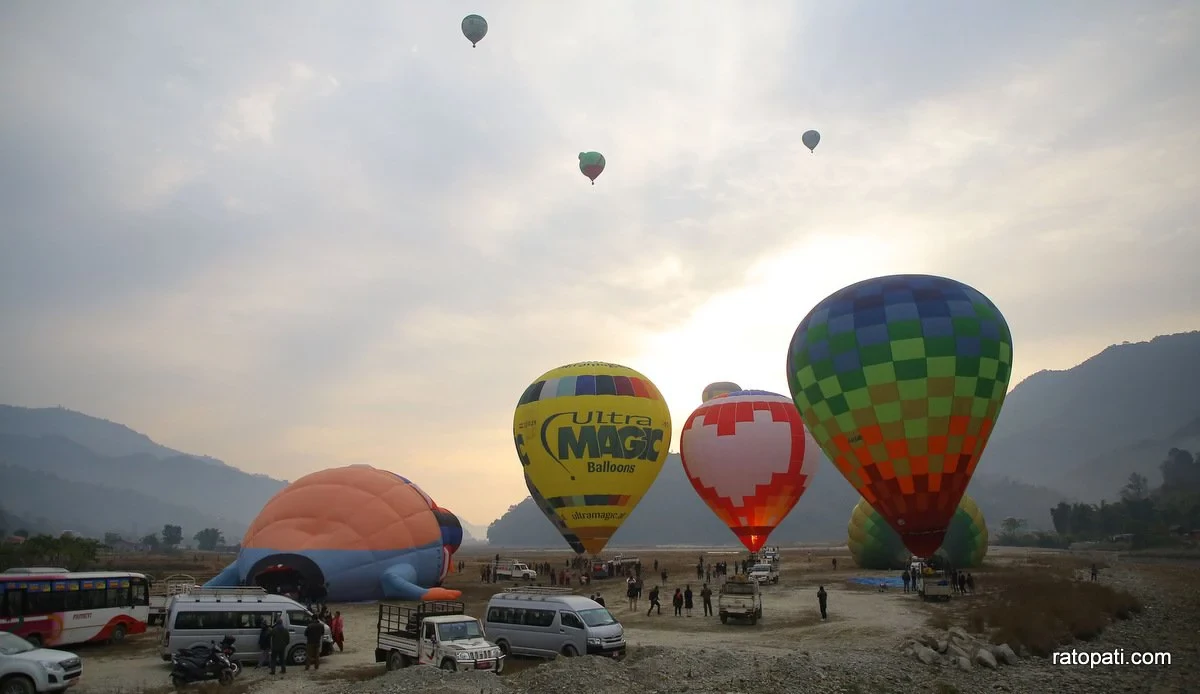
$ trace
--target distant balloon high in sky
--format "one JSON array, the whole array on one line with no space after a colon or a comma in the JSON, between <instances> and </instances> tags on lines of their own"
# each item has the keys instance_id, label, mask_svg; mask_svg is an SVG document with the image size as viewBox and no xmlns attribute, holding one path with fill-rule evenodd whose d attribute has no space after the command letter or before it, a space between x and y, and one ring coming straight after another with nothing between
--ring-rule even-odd
<instances>
[{"instance_id":1,"label":"distant balloon high in sky","mask_svg":"<svg viewBox=\"0 0 1200 694\"><path fill-rule=\"evenodd\" d=\"M810 149L810 153L814 151L820 140L820 134L814 130L809 130L802 134L802 141L805 146Z\"/></svg>"},{"instance_id":2,"label":"distant balloon high in sky","mask_svg":"<svg viewBox=\"0 0 1200 694\"><path fill-rule=\"evenodd\" d=\"M604 156L598 152L583 152L578 155L580 171L592 181L592 185L594 185L595 180L604 170L606 163Z\"/></svg>"},{"instance_id":3,"label":"distant balloon high in sky","mask_svg":"<svg viewBox=\"0 0 1200 694\"><path fill-rule=\"evenodd\" d=\"M901 569L907 566L910 555L897 533L864 499L860 500L853 510L848 526L848 548L857 566L864 569L881 570ZM952 519L943 543L935 554L956 568L975 568L981 566L988 549L988 530L981 511L969 495L964 495Z\"/></svg>"},{"instance_id":4,"label":"distant balloon high in sky","mask_svg":"<svg viewBox=\"0 0 1200 694\"><path fill-rule=\"evenodd\" d=\"M791 511L805 491L823 456L806 433L801 420L791 400L785 396L761 390L736 391L705 402L691 414L681 432L680 453L685 472L697 493L750 551L756 552L765 544L769 535Z\"/></svg>"},{"instance_id":5,"label":"distant balloon high in sky","mask_svg":"<svg viewBox=\"0 0 1200 694\"><path fill-rule=\"evenodd\" d=\"M787 375L794 402L810 432L843 475L896 531L912 554L927 559L942 545L947 528L988 441L1005 398L1012 368L1013 348L1010 330L998 308L979 291L951 279L926 275L897 275L871 279L846 287L823 300L798 324L787 355Z\"/></svg>"},{"instance_id":6,"label":"distant balloon high in sky","mask_svg":"<svg viewBox=\"0 0 1200 694\"><path fill-rule=\"evenodd\" d=\"M720 396L727 395L730 393L742 390L740 386L735 383L729 382L716 382L710 384L703 389L701 402L703 403Z\"/></svg>"},{"instance_id":7,"label":"distant balloon high in sky","mask_svg":"<svg viewBox=\"0 0 1200 694\"><path fill-rule=\"evenodd\" d=\"M488 29L488 25L485 19L479 15L472 14L465 17L462 21L461 27L464 35L467 39L471 41L473 47L486 36Z\"/></svg>"},{"instance_id":8,"label":"distant balloon high in sky","mask_svg":"<svg viewBox=\"0 0 1200 694\"><path fill-rule=\"evenodd\" d=\"M514 416L514 443L531 492L571 547L598 555L645 494L663 467L671 438L670 414L662 394L645 376L624 366L600 362L584 362L552 369L529 386L519 400Z\"/></svg>"}]
</instances>

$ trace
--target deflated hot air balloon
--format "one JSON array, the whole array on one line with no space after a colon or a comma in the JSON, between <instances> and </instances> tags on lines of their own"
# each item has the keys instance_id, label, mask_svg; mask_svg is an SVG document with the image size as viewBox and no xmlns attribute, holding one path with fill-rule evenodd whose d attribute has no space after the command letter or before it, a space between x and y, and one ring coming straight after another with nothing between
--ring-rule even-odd
<instances>
[{"instance_id":1,"label":"deflated hot air balloon","mask_svg":"<svg viewBox=\"0 0 1200 694\"><path fill-rule=\"evenodd\" d=\"M462 591L440 588L462 538L462 526L452 513L437 506L419 487L399 475L362 464L314 472L291 483L269 500L245 534L237 560L205 585L212 586L258 585L272 589L293 588L308 600L359 601L389 598L414 601L456 599Z\"/></svg>"},{"instance_id":2,"label":"deflated hot air balloon","mask_svg":"<svg viewBox=\"0 0 1200 694\"><path fill-rule=\"evenodd\" d=\"M802 134L802 142L806 147L810 149L810 153L814 151L820 140L820 134L814 130L809 130Z\"/></svg>"},{"instance_id":3,"label":"deflated hot air balloon","mask_svg":"<svg viewBox=\"0 0 1200 694\"><path fill-rule=\"evenodd\" d=\"M589 553L599 554L657 477L666 458L671 437L670 413L661 393L645 376L624 366L600 362L584 362L552 369L528 387L521 397L514 415L514 441L531 492L543 509L550 508L561 523L554 523L574 549L576 543Z\"/></svg>"},{"instance_id":4,"label":"deflated hot air balloon","mask_svg":"<svg viewBox=\"0 0 1200 694\"><path fill-rule=\"evenodd\" d=\"M467 39L471 41L473 47L486 36L488 29L488 25L486 21L482 16L476 14L472 14L467 16L463 19L461 24L462 32Z\"/></svg>"},{"instance_id":5,"label":"deflated hot air balloon","mask_svg":"<svg viewBox=\"0 0 1200 694\"><path fill-rule=\"evenodd\" d=\"M742 390L737 384L730 382L716 382L710 384L703 389L702 394L702 403L706 402L714 398L730 394L730 393Z\"/></svg>"},{"instance_id":6,"label":"deflated hot air balloon","mask_svg":"<svg viewBox=\"0 0 1200 694\"><path fill-rule=\"evenodd\" d=\"M757 552L765 543L770 533L789 513L803 494L820 463L821 453L807 436L800 418L790 399L779 394L758 390L733 392L703 404L691 414L681 432L680 453L685 473L701 498L751 552Z\"/></svg>"},{"instance_id":7,"label":"deflated hot air balloon","mask_svg":"<svg viewBox=\"0 0 1200 694\"><path fill-rule=\"evenodd\" d=\"M579 154L579 166L582 173L591 180L593 186L595 180L603 171L606 165L606 161L603 155L597 152L584 152Z\"/></svg>"},{"instance_id":8,"label":"deflated hot air balloon","mask_svg":"<svg viewBox=\"0 0 1200 694\"><path fill-rule=\"evenodd\" d=\"M996 306L979 291L951 279L925 275L898 275L871 279L846 287L823 300L801 321L791 341L787 359L787 374L793 399L809 431L845 477L900 535L906 547L917 557L928 558L941 546L951 519L985 447L1005 397L1012 367L1013 349L1010 329Z\"/></svg>"},{"instance_id":9,"label":"deflated hot air balloon","mask_svg":"<svg viewBox=\"0 0 1200 694\"><path fill-rule=\"evenodd\" d=\"M848 527L848 547L856 564L863 569L879 570L900 569L908 566L909 554L899 536L865 500L860 500L853 510ZM988 533L984 519L978 507L970 496L964 495L952 519L943 544L935 554L951 566L958 568L975 568L981 565L988 549Z\"/></svg>"}]
</instances>

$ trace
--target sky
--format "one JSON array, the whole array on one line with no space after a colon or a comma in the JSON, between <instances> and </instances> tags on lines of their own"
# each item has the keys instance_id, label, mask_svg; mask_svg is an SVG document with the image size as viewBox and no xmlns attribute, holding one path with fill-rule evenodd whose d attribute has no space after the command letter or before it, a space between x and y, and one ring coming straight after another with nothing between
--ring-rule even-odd
<instances>
[{"instance_id":1,"label":"sky","mask_svg":"<svg viewBox=\"0 0 1200 694\"><path fill-rule=\"evenodd\" d=\"M666 396L677 431L711 380L786 393L785 354L795 326L820 299L852 282L890 273L937 273L972 285L1001 307L1015 338L1014 384L1038 370L1069 368L1111 344L1200 328L1200 197L1200 6L1188 1L958 3L621 1L548 5L532 2L309 1L48 3L24 0L0 8L0 402L28 406L60 405L125 424L166 445L288 480L338 464L369 463L405 474L468 522L485 524L527 495L512 442L512 411L525 386L558 365L594 359L625 364L648 376ZM488 18L490 33L475 49L460 33L461 17L474 11ZM592 187L578 170L578 152L604 152L608 166ZM808 128L822 133L814 154L799 142Z\"/></svg>"}]
</instances>

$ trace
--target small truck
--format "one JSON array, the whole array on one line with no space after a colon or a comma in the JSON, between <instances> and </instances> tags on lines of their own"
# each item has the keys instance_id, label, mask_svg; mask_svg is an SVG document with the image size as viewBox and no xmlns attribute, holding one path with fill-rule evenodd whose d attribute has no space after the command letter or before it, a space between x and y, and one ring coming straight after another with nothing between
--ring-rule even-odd
<instances>
[{"instance_id":1,"label":"small truck","mask_svg":"<svg viewBox=\"0 0 1200 694\"><path fill-rule=\"evenodd\" d=\"M768 562L764 562L752 566L749 573L749 578L761 585L769 583L778 583L779 579L779 573L777 565Z\"/></svg>"},{"instance_id":2,"label":"small truck","mask_svg":"<svg viewBox=\"0 0 1200 694\"><path fill-rule=\"evenodd\" d=\"M167 613L167 608L171 598L176 595L187 593L199 586L196 578L188 574L176 574L167 577L161 581L152 582L149 592L149 611L148 624L152 625L164 623Z\"/></svg>"},{"instance_id":3,"label":"small truck","mask_svg":"<svg viewBox=\"0 0 1200 694\"><path fill-rule=\"evenodd\" d=\"M718 598L718 616L723 624L727 623L730 618L746 620L753 626L762 616L762 599L758 582L739 575L728 577L725 583L721 586Z\"/></svg>"},{"instance_id":4,"label":"small truck","mask_svg":"<svg viewBox=\"0 0 1200 694\"><path fill-rule=\"evenodd\" d=\"M504 656L496 645L486 640L482 626L478 619L465 614L464 603L449 601L427 601L412 607L381 603L378 608L377 641L374 662L385 662L388 672L414 665L431 665L447 671L464 670L479 670L499 673L503 670Z\"/></svg>"},{"instance_id":5,"label":"small truck","mask_svg":"<svg viewBox=\"0 0 1200 694\"><path fill-rule=\"evenodd\" d=\"M506 579L511 580L518 579L522 579L531 581L537 578L538 574L526 564L522 562L514 560L506 560L502 559L495 564L495 574L498 579Z\"/></svg>"},{"instance_id":6,"label":"small truck","mask_svg":"<svg viewBox=\"0 0 1200 694\"><path fill-rule=\"evenodd\" d=\"M950 577L943 572L932 568L923 562L914 562L911 566L916 570L917 580L917 592L923 601L937 600L944 601L950 601L953 589L950 583Z\"/></svg>"}]
</instances>

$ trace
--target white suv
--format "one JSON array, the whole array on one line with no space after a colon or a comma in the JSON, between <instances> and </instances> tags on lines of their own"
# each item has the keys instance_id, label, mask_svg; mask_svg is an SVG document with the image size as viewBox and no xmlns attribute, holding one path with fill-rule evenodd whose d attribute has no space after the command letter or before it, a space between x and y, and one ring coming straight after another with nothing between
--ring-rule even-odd
<instances>
[{"instance_id":1,"label":"white suv","mask_svg":"<svg viewBox=\"0 0 1200 694\"><path fill-rule=\"evenodd\" d=\"M80 658L68 652L36 647L21 637L5 632L0 632L0 691L4 694L51 694L61 692L78 683L82 673L82 666Z\"/></svg>"}]
</instances>

